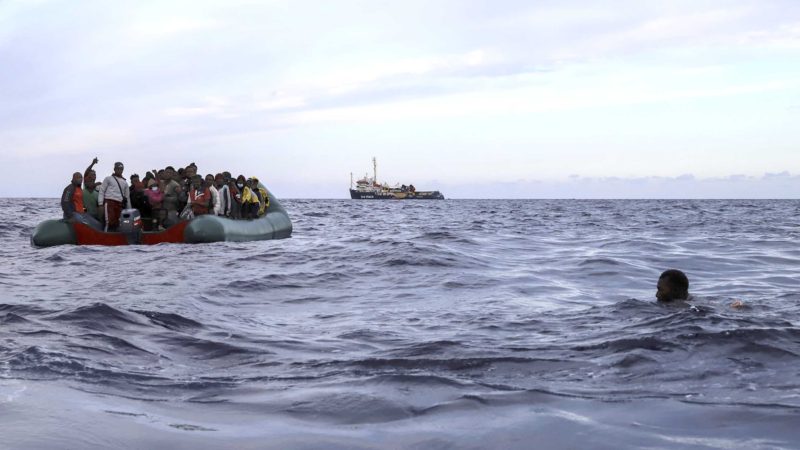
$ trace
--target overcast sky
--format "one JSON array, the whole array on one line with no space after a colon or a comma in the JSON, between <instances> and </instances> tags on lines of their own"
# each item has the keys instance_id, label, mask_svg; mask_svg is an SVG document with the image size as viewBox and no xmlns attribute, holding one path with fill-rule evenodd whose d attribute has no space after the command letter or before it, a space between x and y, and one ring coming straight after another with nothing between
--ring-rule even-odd
<instances>
[{"instance_id":1,"label":"overcast sky","mask_svg":"<svg viewBox=\"0 0 800 450\"><path fill-rule=\"evenodd\" d=\"M223 171L259 176L278 197L347 197L351 171L358 177L371 170L371 157L378 157L380 181L413 184L419 189L441 189L447 197L799 197L800 177L800 3L796 0L683 1L599 0L594 1L344 0L104 1L0 0L0 166L6 174L0 196L58 196L74 170L82 171L94 156L100 157L99 176L110 174L114 160L126 163L126 174L196 162L201 173Z\"/></svg>"}]
</instances>

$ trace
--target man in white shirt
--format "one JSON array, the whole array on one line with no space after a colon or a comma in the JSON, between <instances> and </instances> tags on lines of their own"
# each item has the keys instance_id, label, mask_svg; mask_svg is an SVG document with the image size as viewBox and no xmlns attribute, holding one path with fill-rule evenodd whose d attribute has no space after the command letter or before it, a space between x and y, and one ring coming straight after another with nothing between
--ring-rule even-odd
<instances>
[{"instance_id":1,"label":"man in white shirt","mask_svg":"<svg viewBox=\"0 0 800 450\"><path fill-rule=\"evenodd\" d=\"M221 210L219 194L218 190L215 186L215 177L211 174L207 174L205 178L206 185L207 185L211 193L212 201L212 209L211 213L214 215L220 215L220 210Z\"/></svg>"},{"instance_id":2,"label":"man in white shirt","mask_svg":"<svg viewBox=\"0 0 800 450\"><path fill-rule=\"evenodd\" d=\"M124 208L131 208L130 197L130 189L126 180L123 176L124 166L121 162L114 163L114 173L104 179L98 193L98 205L104 210L105 220L105 231L114 231L118 228L121 214Z\"/></svg>"}]
</instances>

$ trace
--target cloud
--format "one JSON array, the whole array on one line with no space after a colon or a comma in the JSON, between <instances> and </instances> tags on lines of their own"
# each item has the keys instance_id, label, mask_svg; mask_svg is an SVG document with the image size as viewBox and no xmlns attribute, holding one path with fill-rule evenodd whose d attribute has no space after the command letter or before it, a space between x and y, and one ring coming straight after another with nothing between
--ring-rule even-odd
<instances>
[{"instance_id":1,"label":"cloud","mask_svg":"<svg viewBox=\"0 0 800 450\"><path fill-rule=\"evenodd\" d=\"M698 178L690 173L675 177L588 177L574 176L561 180L523 180L501 183L484 183L464 185L450 184L446 183L438 187L450 197L473 198L619 198L641 199L652 198L677 199L718 198L722 199L741 198L755 198L786 199L797 198L800 191L800 175L793 175L787 172L776 174L765 174L761 176L734 175L723 177Z\"/></svg>"},{"instance_id":2,"label":"cloud","mask_svg":"<svg viewBox=\"0 0 800 450\"><path fill-rule=\"evenodd\" d=\"M122 148L131 146L137 142L136 134L133 130L116 125L106 126L67 126L37 127L4 132L0 132L0 140L3 144L1 149L4 157L15 159L19 158L24 159L52 155L84 154L97 149L112 148Z\"/></svg>"},{"instance_id":3,"label":"cloud","mask_svg":"<svg viewBox=\"0 0 800 450\"><path fill-rule=\"evenodd\" d=\"M180 117L213 116L224 118L236 117L237 115L233 110L230 99L223 97L206 97L199 100L196 104L189 106L174 106L163 109L163 115L167 117Z\"/></svg>"},{"instance_id":4,"label":"cloud","mask_svg":"<svg viewBox=\"0 0 800 450\"><path fill-rule=\"evenodd\" d=\"M753 31L744 34L739 40L740 45L784 49L796 49L800 48L800 21L791 23L779 25L776 29L761 30Z\"/></svg>"},{"instance_id":5,"label":"cloud","mask_svg":"<svg viewBox=\"0 0 800 450\"><path fill-rule=\"evenodd\" d=\"M222 23L217 20L206 18L200 19L196 19L177 17L170 17L168 18L143 20L132 24L122 32L132 40L151 41L158 41L171 38L177 35L182 34L202 32L207 32L211 30L222 28Z\"/></svg>"},{"instance_id":6,"label":"cloud","mask_svg":"<svg viewBox=\"0 0 800 450\"><path fill-rule=\"evenodd\" d=\"M424 118L434 119L473 116L512 115L642 104L670 102L685 100L733 96L755 93L797 89L800 81L790 80L769 81L771 82L716 87L678 88L666 88L662 85L642 86L611 84L603 86L571 86L571 89L553 87L549 85L539 86L533 83L522 83L517 87L506 89L460 92L433 96L426 98L410 98L406 97L389 102L385 101L372 104L316 109L287 114L290 123L306 124L318 122L384 122Z\"/></svg>"},{"instance_id":7,"label":"cloud","mask_svg":"<svg viewBox=\"0 0 800 450\"><path fill-rule=\"evenodd\" d=\"M279 86L275 91L265 94L253 93L249 95L242 93L211 103L204 98L190 100L188 104L170 106L162 110L169 116L222 116L231 117L264 112L275 114L377 104L414 99L433 98L452 93L474 90L476 84L486 84L486 80L473 80L477 77L497 78L500 72L506 78L536 71L517 67L512 67L497 56L490 56L480 49L464 53L431 58L393 61L389 63L352 67L305 79L293 79L290 83Z\"/></svg>"},{"instance_id":8,"label":"cloud","mask_svg":"<svg viewBox=\"0 0 800 450\"><path fill-rule=\"evenodd\" d=\"M371 156L402 154L410 166L456 167L441 176L443 182L503 180L511 170L514 178L559 177L573 173L582 185L594 183L584 175L678 174L692 172L700 179L672 180L670 186L762 186L766 183L793 182L794 178L740 179L704 184L704 175L797 171L793 152L800 135L793 127L799 90L800 9L790 0L695 1L677 0L668 3L615 0L592 2L443 0L435 2L421 0L364 2L258 1L216 2L212 1L118 2L39 3L0 1L0 163L102 150L108 155L133 153L139 157L186 159L202 153L218 165L258 161L291 174L320 177L330 170L347 173L350 167ZM550 180L552 192L582 192ZM645 178L628 181L649 187L661 182ZM279 159L289 151L313 156ZM537 192L522 185L514 187L531 196ZM600 187L624 182L608 179ZM663 154L680 155L663 161Z\"/></svg>"}]
</instances>

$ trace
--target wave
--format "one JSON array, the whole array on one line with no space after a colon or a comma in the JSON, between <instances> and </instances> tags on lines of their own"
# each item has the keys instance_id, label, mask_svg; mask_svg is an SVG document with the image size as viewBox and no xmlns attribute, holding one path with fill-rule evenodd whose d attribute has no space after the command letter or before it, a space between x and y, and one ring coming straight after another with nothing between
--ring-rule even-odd
<instances>
[{"instance_id":1,"label":"wave","mask_svg":"<svg viewBox=\"0 0 800 450\"><path fill-rule=\"evenodd\" d=\"M134 309L132 312L142 315L148 318L150 322L161 327L176 331L186 331L199 329L205 327L201 323L178 314Z\"/></svg>"},{"instance_id":2,"label":"wave","mask_svg":"<svg viewBox=\"0 0 800 450\"><path fill-rule=\"evenodd\" d=\"M61 312L49 318L49 320L63 322L72 322L90 329L97 329L104 330L117 328L129 325L147 325L135 313L119 310L105 303L97 302L90 305L82 306L65 312Z\"/></svg>"},{"instance_id":3,"label":"wave","mask_svg":"<svg viewBox=\"0 0 800 450\"><path fill-rule=\"evenodd\" d=\"M240 394L248 399L230 408L288 413L307 420L379 421L409 419L436 409L483 408L518 398L523 402L547 401L541 392L592 399L673 398L689 395L708 401L796 404L793 365L800 353L800 296L794 282L800 256L796 247L798 202L524 201L455 201L432 204L339 202L304 200L285 203L297 222L293 239L273 242L131 248L68 246L47 250L31 249L27 237L16 237L45 217L59 216L58 207L0 199L12 214L25 216L19 227L0 217L0 233L7 233L0 279L0 373L3 378L58 380L97 392L170 401L224 402ZM657 274L668 266L686 269L697 297L690 307L637 300L652 297ZM748 308L734 311L728 305L734 298L744 300Z\"/></svg>"}]
</instances>

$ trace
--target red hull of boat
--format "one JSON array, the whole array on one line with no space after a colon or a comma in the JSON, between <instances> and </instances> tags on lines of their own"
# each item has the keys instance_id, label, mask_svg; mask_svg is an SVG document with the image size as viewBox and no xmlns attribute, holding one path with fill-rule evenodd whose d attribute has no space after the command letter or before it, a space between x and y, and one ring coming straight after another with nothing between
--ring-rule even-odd
<instances>
[{"instance_id":1,"label":"red hull of boat","mask_svg":"<svg viewBox=\"0 0 800 450\"><path fill-rule=\"evenodd\" d=\"M157 232L142 232L138 242L130 243L127 234L116 232L104 232L96 230L80 222L75 222L73 225L76 237L76 241L78 245L98 245L113 246L137 244L146 245L153 245L161 243L184 243L184 230L189 222L183 221L163 231Z\"/></svg>"}]
</instances>

